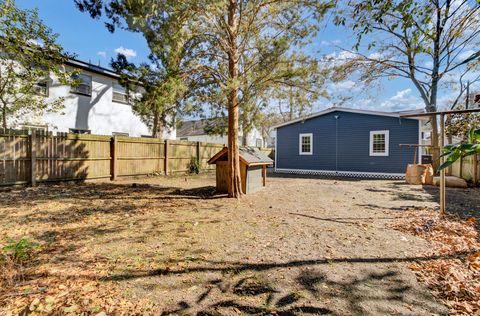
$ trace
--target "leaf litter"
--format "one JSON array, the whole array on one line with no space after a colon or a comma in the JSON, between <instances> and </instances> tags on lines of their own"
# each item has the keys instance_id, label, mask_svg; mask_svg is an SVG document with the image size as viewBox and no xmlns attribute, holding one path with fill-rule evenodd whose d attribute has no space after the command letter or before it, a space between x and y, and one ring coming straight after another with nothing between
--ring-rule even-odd
<instances>
[{"instance_id":1,"label":"leaf litter","mask_svg":"<svg viewBox=\"0 0 480 316\"><path fill-rule=\"evenodd\" d=\"M411 208L406 210L404 214L398 222L394 224L393 228L425 239L431 243L431 247L428 252L420 254L426 258L434 256L434 260L418 260L408 266L417 276L418 280L426 284L433 292L450 310L453 315L480 315L480 245L479 226L474 216L464 220L457 216L446 215L443 219L436 210L429 208L420 209L416 208Z\"/></svg>"}]
</instances>

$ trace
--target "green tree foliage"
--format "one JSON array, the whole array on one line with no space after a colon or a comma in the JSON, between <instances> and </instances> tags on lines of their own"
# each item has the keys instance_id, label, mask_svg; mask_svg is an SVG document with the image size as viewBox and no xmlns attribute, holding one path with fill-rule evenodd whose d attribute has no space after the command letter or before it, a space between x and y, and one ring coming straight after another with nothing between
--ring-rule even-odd
<instances>
[{"instance_id":1,"label":"green tree foliage","mask_svg":"<svg viewBox=\"0 0 480 316\"><path fill-rule=\"evenodd\" d=\"M466 113L464 114L457 114L449 115L446 120L446 134L451 138L456 137L462 139L462 141L468 140L471 130L475 129L480 127L480 114L476 113Z\"/></svg>"},{"instance_id":2,"label":"green tree foliage","mask_svg":"<svg viewBox=\"0 0 480 316\"><path fill-rule=\"evenodd\" d=\"M55 100L47 100L46 96L41 94L41 85L51 81L51 75L56 76L62 84L76 83L70 78L73 72L67 72L63 66L68 56L56 42L57 35L40 20L36 10L19 10L13 0L0 1L0 43L1 47L0 60L0 116L3 128L7 128L18 119L30 116L41 115L46 112L57 111L63 107L63 97Z\"/></svg>"},{"instance_id":3,"label":"green tree foliage","mask_svg":"<svg viewBox=\"0 0 480 316\"><path fill-rule=\"evenodd\" d=\"M309 43L318 30L318 23L331 4L313 0L196 0L186 1L164 0L159 1L149 0L75 0L78 7L96 17L105 12L109 18L107 27L112 28L120 24L122 20L137 25L155 24L158 31L155 35L161 38L171 33L171 25L176 25L176 16L187 22L175 31L169 44L179 43L188 48L188 60L192 62L190 71L184 73L189 77L196 76L192 82L201 82L201 88L191 90L195 91L193 99L199 104L222 108L228 115L229 196L237 197L242 194L241 187L238 140L240 115L242 107L248 113L262 105L262 99L266 99L269 91L275 86L288 85L297 87L295 83L299 83L298 71L292 72L291 66L307 59L296 52ZM160 53L166 50L160 39L157 43ZM244 116L245 122L254 121L256 116ZM144 12L140 14L126 14L126 12ZM152 42L152 37L146 37L148 42ZM306 67L313 70L314 64Z\"/></svg>"},{"instance_id":4,"label":"green tree foliage","mask_svg":"<svg viewBox=\"0 0 480 316\"><path fill-rule=\"evenodd\" d=\"M372 82L382 78L406 78L415 86L423 101L427 112L435 112L438 108L438 95L443 83L450 93L454 87L454 82L458 82L457 91L464 91L466 77L476 82L480 77L474 74L478 68L480 52L470 50L479 48L480 40L480 22L478 18L480 11L480 4L474 0L457 1L445 0L373 0L355 1L347 1L341 14L336 19L336 24L347 25L355 32L357 41L348 61L339 67L345 74L355 71L359 71L364 82ZM432 116L432 145L438 145L438 133L437 120Z\"/></svg>"}]
</instances>

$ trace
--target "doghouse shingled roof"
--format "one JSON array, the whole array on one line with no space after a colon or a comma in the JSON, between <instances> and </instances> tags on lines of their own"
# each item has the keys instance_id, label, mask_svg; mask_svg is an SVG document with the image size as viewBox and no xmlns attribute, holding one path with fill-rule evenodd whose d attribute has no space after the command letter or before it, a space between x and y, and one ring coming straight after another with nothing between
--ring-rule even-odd
<instances>
[{"instance_id":1,"label":"doghouse shingled roof","mask_svg":"<svg viewBox=\"0 0 480 316\"><path fill-rule=\"evenodd\" d=\"M240 160L249 166L252 165L268 165L273 164L273 160L269 158L266 154L255 148L243 147L239 149ZM223 149L211 158L208 162L210 164L215 164L217 160L221 158L226 155L228 150L226 146Z\"/></svg>"}]
</instances>

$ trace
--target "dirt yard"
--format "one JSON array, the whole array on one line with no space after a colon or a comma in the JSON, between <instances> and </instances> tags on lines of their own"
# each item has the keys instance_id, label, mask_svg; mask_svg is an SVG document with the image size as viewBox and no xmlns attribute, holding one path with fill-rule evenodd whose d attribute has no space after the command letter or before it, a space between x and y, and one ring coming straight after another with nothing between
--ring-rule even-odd
<instances>
[{"instance_id":1,"label":"dirt yard","mask_svg":"<svg viewBox=\"0 0 480 316\"><path fill-rule=\"evenodd\" d=\"M21 310L78 314L82 312L111 314L127 311L131 313L222 315L252 314L301 315L313 314L354 315L440 315L448 313L446 308L434 298L428 289L417 282L414 273L406 267L413 262L431 259L420 255L429 249L427 240L392 229L390 225L403 216L402 211L410 207L436 207L436 189L404 185L401 181L347 180L271 177L264 191L236 200L214 195L214 176L155 178L104 183L70 184L0 190L0 246L26 236L39 244L33 263L0 287L0 315L16 314ZM480 216L480 193L470 189L466 191L450 190L449 199L454 201L452 209L464 216Z\"/></svg>"}]
</instances>

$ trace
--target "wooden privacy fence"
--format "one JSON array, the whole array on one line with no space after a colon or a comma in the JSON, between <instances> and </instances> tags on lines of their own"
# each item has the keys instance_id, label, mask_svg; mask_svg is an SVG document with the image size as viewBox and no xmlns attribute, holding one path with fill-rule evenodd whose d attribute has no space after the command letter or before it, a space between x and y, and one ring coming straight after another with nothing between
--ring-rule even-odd
<instances>
[{"instance_id":1,"label":"wooden privacy fence","mask_svg":"<svg viewBox=\"0 0 480 316\"><path fill-rule=\"evenodd\" d=\"M118 136L84 135L60 133L55 136L50 133L34 133L27 135L22 131L0 132L0 185L33 184L39 182L109 178L113 180L125 176L137 176L153 174L170 174L180 172L187 172L190 168L192 161L198 161L201 171L213 169L206 161L224 147L222 144L169 140L162 140L150 138L138 138Z\"/></svg>"}]
</instances>

